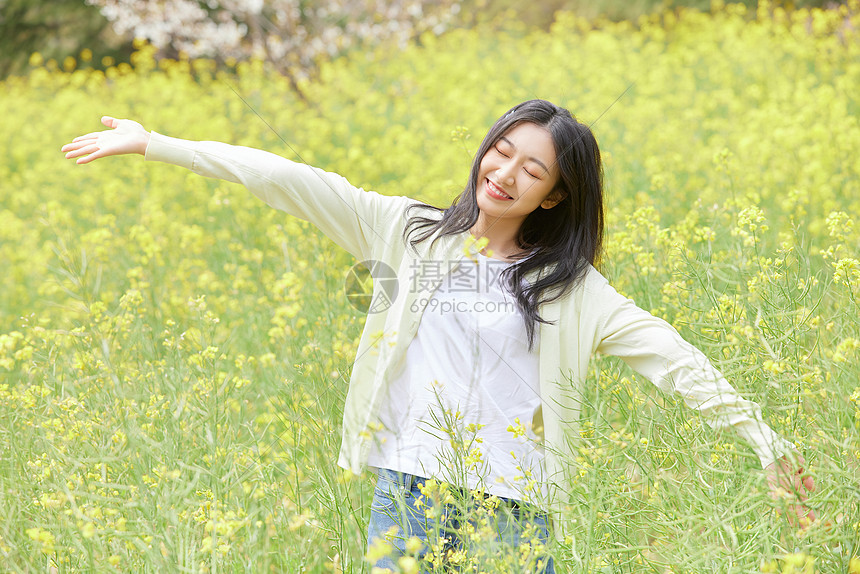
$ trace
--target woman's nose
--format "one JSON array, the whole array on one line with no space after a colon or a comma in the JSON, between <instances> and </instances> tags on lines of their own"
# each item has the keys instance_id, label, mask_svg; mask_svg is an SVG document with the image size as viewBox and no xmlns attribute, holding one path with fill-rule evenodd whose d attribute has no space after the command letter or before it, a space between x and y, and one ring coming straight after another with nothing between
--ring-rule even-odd
<instances>
[{"instance_id":1,"label":"woman's nose","mask_svg":"<svg viewBox=\"0 0 860 574\"><path fill-rule=\"evenodd\" d=\"M498 179L500 183L508 184L512 184L514 181L514 169L509 163L498 168L496 174Z\"/></svg>"}]
</instances>

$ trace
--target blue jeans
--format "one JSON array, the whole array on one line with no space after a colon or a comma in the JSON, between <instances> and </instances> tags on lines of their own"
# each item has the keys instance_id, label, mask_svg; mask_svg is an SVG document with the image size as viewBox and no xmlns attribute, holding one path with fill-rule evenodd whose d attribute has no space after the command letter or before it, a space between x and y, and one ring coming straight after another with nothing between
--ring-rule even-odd
<instances>
[{"instance_id":1,"label":"blue jeans","mask_svg":"<svg viewBox=\"0 0 860 574\"><path fill-rule=\"evenodd\" d=\"M421 477L385 469L379 469L368 528L368 558L372 566L396 571L399 558L408 555L417 556L422 572L450 572L459 570L467 565L480 565L484 571L510 571L539 574L555 574L553 561L546 548L549 536L548 517L545 513L525 504L509 499L497 497L473 498L469 492L455 489Z\"/></svg>"}]
</instances>

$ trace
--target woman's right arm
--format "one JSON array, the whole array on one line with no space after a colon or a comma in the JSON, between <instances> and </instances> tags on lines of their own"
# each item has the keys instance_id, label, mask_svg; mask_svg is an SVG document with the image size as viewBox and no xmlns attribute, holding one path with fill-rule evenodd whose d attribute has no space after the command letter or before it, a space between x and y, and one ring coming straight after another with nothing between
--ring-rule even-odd
<instances>
[{"instance_id":1,"label":"woman's right arm","mask_svg":"<svg viewBox=\"0 0 860 574\"><path fill-rule=\"evenodd\" d=\"M241 184L269 205L313 223L326 235L360 259L373 258L377 248L394 240L391 234L392 222L400 219L406 205L412 201L407 198L385 196L354 187L343 177L260 150L210 141L197 142L168 137L155 132L149 133L137 122L104 117L101 122L113 129L80 136L62 148L68 159L76 158L79 164L114 155L140 153L151 161L161 161L185 167L201 175L225 180Z\"/></svg>"}]
</instances>

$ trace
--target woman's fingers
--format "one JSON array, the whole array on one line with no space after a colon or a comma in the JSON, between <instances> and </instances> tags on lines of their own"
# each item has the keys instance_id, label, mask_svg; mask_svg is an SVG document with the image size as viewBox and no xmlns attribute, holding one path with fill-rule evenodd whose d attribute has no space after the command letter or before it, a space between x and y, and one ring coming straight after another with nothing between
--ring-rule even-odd
<instances>
[{"instance_id":1,"label":"woman's fingers","mask_svg":"<svg viewBox=\"0 0 860 574\"><path fill-rule=\"evenodd\" d=\"M103 151L96 148L94 152L84 157L81 157L76 160L76 164L85 164L104 156Z\"/></svg>"},{"instance_id":2,"label":"woman's fingers","mask_svg":"<svg viewBox=\"0 0 860 574\"><path fill-rule=\"evenodd\" d=\"M84 155L93 153L99 150L99 147L95 144L90 144L92 145L87 145L76 148L69 151L68 152L65 157L68 159L73 159Z\"/></svg>"},{"instance_id":3,"label":"woman's fingers","mask_svg":"<svg viewBox=\"0 0 860 574\"><path fill-rule=\"evenodd\" d=\"M807 494L813 492L815 489L814 479L806 470L802 465L793 476L794 490L798 495L802 497L802 500L806 500Z\"/></svg>"},{"instance_id":4,"label":"woman's fingers","mask_svg":"<svg viewBox=\"0 0 860 574\"><path fill-rule=\"evenodd\" d=\"M794 515L796 516L796 520L792 520L793 516L789 515L790 523L794 525L798 523L801 527L805 527L815 521L817 517L814 511L803 504L794 504L793 509Z\"/></svg>"},{"instance_id":5,"label":"woman's fingers","mask_svg":"<svg viewBox=\"0 0 860 574\"><path fill-rule=\"evenodd\" d=\"M102 132L94 132L80 136L77 137L72 140L74 142L85 140L93 139L97 139Z\"/></svg>"},{"instance_id":6,"label":"woman's fingers","mask_svg":"<svg viewBox=\"0 0 860 574\"><path fill-rule=\"evenodd\" d=\"M102 156L97 153L101 151L98 146L94 144L74 150L73 150L66 154L66 159L72 159L79 158L76 163L87 163ZM89 157L83 158L81 156L89 155Z\"/></svg>"},{"instance_id":7,"label":"woman's fingers","mask_svg":"<svg viewBox=\"0 0 860 574\"><path fill-rule=\"evenodd\" d=\"M67 152L73 152L81 150L81 149L93 146L97 146L97 140L94 139L90 140L83 140L67 144L62 147L60 151Z\"/></svg>"},{"instance_id":8,"label":"woman's fingers","mask_svg":"<svg viewBox=\"0 0 860 574\"><path fill-rule=\"evenodd\" d=\"M71 142L66 144L61 147L61 152L66 152L79 149L85 146L91 145L97 141L99 135L97 131L96 132L76 137Z\"/></svg>"},{"instance_id":9,"label":"woman's fingers","mask_svg":"<svg viewBox=\"0 0 860 574\"><path fill-rule=\"evenodd\" d=\"M83 140L76 138L73 142L66 144L61 147L61 151L66 152L76 150L81 148L85 146L91 145L95 142L95 138Z\"/></svg>"}]
</instances>

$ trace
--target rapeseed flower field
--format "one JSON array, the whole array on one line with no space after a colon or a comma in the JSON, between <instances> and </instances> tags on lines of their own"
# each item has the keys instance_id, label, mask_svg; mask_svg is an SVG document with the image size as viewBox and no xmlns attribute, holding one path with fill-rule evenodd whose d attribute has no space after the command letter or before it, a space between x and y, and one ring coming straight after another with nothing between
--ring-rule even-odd
<instances>
[{"instance_id":1,"label":"rapeseed flower field","mask_svg":"<svg viewBox=\"0 0 860 574\"><path fill-rule=\"evenodd\" d=\"M776 512L757 461L745 443L704 426L697 415L609 357L595 361L568 485L570 537L552 546L559 571L590 573L860 572L860 2L830 10L790 11L762 2L757 11L715 3L711 13L683 10L646 17L635 23L587 22L562 12L549 32L526 30L515 22L431 36L404 50L382 48L324 64L319 78L302 86L304 99L259 63L241 62L228 73L203 60L155 61L151 48L141 43L131 63L96 71L82 58L56 63L33 54L29 74L2 81L0 156L0 257L4 274L0 294L0 562L9 572L358 572L365 568L365 531L373 478L345 475L335 465L343 400L363 318L344 296L344 278L354 260L309 225L265 206L240 187L128 156L79 168L63 159L58 147L80 133L102 129L99 116L130 117L163 134L259 147L342 174L357 186L447 205L465 183L472 153L494 119L516 102L537 97L553 100L593 126L605 159L609 246L602 269L620 291L673 324L708 355L740 392L761 404L767 422L804 452L818 487L809 503L821 519L806 527L791 525ZM515 557L486 571L519 572ZM403 572L416 572L418 562L408 557L399 562Z\"/></svg>"}]
</instances>

